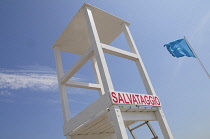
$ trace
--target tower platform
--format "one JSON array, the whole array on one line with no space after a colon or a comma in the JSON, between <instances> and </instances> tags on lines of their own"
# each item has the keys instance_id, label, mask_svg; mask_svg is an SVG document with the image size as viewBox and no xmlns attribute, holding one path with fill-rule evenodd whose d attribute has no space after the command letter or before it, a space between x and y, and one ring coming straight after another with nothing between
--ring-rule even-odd
<instances>
[{"instance_id":1,"label":"tower platform","mask_svg":"<svg viewBox=\"0 0 210 139\"><path fill-rule=\"evenodd\" d=\"M107 109L98 114L90 119L86 122L75 129L68 135L87 135L96 134L115 133L114 128L112 120L109 117L108 112L109 114L109 110L107 107ZM123 120L124 118L124 123L125 127L128 127L133 124L140 121L157 121L157 120L154 113L158 109L155 107L149 107L131 106L119 106L120 110L122 114Z\"/></svg>"}]
</instances>

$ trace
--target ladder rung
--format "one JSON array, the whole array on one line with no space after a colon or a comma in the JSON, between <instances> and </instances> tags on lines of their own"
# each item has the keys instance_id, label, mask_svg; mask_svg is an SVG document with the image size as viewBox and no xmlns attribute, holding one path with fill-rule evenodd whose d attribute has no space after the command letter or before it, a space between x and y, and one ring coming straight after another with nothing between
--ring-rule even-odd
<instances>
[{"instance_id":1,"label":"ladder rung","mask_svg":"<svg viewBox=\"0 0 210 139\"><path fill-rule=\"evenodd\" d=\"M129 130L131 130L132 131L146 124L146 122L143 123Z\"/></svg>"},{"instance_id":2,"label":"ladder rung","mask_svg":"<svg viewBox=\"0 0 210 139\"><path fill-rule=\"evenodd\" d=\"M101 43L101 45L103 49L104 52L109 54L117 56L123 58L128 59L134 61L138 60L138 56L135 54L121 49L111 46Z\"/></svg>"}]
</instances>

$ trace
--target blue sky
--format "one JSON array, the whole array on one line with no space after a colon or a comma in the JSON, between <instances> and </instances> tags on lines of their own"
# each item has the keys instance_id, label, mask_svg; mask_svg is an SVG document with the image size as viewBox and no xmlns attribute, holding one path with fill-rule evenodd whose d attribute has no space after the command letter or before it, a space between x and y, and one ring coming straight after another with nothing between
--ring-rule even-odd
<instances>
[{"instance_id":1,"label":"blue sky","mask_svg":"<svg viewBox=\"0 0 210 139\"><path fill-rule=\"evenodd\" d=\"M103 0L99 1L95 0L80 1L74 0L17 0L0 0L0 15L1 19L0 26L0 116L0 138L5 139L11 139L15 137L17 139L64 139L62 132L63 120L59 95L58 90L53 51L51 47L56 40L85 1L99 8L117 16L131 23L130 28L132 34L150 77L157 94L161 100L163 108L174 137L178 139L205 139L210 138L210 119L209 103L210 101L210 81L205 73L195 58L175 58L171 56L163 45L169 42L186 36L208 71L210 72L210 48L209 44L210 32L210 8L209 10L210 1L206 0L183 0L170 1L164 0L148 1L138 0L127 1L117 0ZM120 91L138 93L146 93L141 81L134 63L117 57L111 56L107 54L106 57L113 83L116 91ZM83 89L67 88L72 117L75 115L89 104L98 98L97 92ZM95 82L89 61L73 78L78 81ZM63 52L64 70L68 70L71 66L80 56L64 53ZM112 45L125 50L129 50L122 34ZM134 132L140 138L147 139L151 136L146 128L142 128ZM154 126L159 136L161 137L160 129L155 122Z\"/></svg>"}]
</instances>

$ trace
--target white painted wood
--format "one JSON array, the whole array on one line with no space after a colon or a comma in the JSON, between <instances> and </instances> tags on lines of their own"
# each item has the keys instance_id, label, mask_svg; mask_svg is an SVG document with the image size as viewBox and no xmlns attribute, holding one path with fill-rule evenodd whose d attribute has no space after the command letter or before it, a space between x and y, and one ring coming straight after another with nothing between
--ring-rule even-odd
<instances>
[{"instance_id":1,"label":"white painted wood","mask_svg":"<svg viewBox=\"0 0 210 139\"><path fill-rule=\"evenodd\" d=\"M61 84L65 84L80 68L92 57L93 53L93 49L91 48L89 48L76 62L62 77L61 80Z\"/></svg>"},{"instance_id":2,"label":"white painted wood","mask_svg":"<svg viewBox=\"0 0 210 139\"><path fill-rule=\"evenodd\" d=\"M114 133L114 127L112 127L110 128L106 129L102 132L105 133Z\"/></svg>"},{"instance_id":3,"label":"white painted wood","mask_svg":"<svg viewBox=\"0 0 210 139\"><path fill-rule=\"evenodd\" d=\"M119 106L115 105L112 105L110 108L109 115L110 119L113 123L113 124L116 134L117 139L128 139L128 137L125 127L123 119Z\"/></svg>"},{"instance_id":4,"label":"white painted wood","mask_svg":"<svg viewBox=\"0 0 210 139\"><path fill-rule=\"evenodd\" d=\"M138 57L138 61L136 61L136 64L141 76L143 82L147 92L150 95L156 95L155 91L154 90L151 82L148 75L145 67L142 60L140 55L138 51L134 41L131 34L129 29L127 25L125 23L123 24L124 34L125 36L129 46L132 53L136 54Z\"/></svg>"},{"instance_id":5,"label":"white painted wood","mask_svg":"<svg viewBox=\"0 0 210 139\"><path fill-rule=\"evenodd\" d=\"M71 119L66 123L65 123L63 127L64 133L64 135L70 134L69 135L73 134L73 130L75 130L81 126L83 124L92 118L96 115L100 113L100 112L104 110L111 105L111 102L109 96L105 94L105 95L102 96L93 103L87 107L82 111Z\"/></svg>"},{"instance_id":6,"label":"white painted wood","mask_svg":"<svg viewBox=\"0 0 210 139\"><path fill-rule=\"evenodd\" d=\"M106 62L105 58L101 45L100 41L96 27L92 14L91 10L88 6L84 7L84 11L87 24L87 25L89 32L90 37L95 56L98 66L102 81L104 87L105 93L107 93L111 90L114 90L113 86L109 72Z\"/></svg>"},{"instance_id":7,"label":"white painted wood","mask_svg":"<svg viewBox=\"0 0 210 139\"><path fill-rule=\"evenodd\" d=\"M71 136L66 136L66 139L72 139Z\"/></svg>"},{"instance_id":8,"label":"white painted wood","mask_svg":"<svg viewBox=\"0 0 210 139\"><path fill-rule=\"evenodd\" d=\"M89 39L88 30L86 26L85 16L83 10L84 6L88 6L90 7L93 14L93 15L100 39L102 43L109 44L121 33L122 33L122 30L120 25L124 22L129 23L115 16L95 7L89 4L85 3L78 11L71 21L57 40L53 46L59 46L60 50L63 51L81 55L89 48L91 47L91 43Z\"/></svg>"},{"instance_id":9,"label":"white painted wood","mask_svg":"<svg viewBox=\"0 0 210 139\"><path fill-rule=\"evenodd\" d=\"M129 111L134 112L144 112L142 111L146 112L159 110L156 108L158 107L149 107L135 106L120 106L120 108L121 112L125 112Z\"/></svg>"},{"instance_id":10,"label":"white painted wood","mask_svg":"<svg viewBox=\"0 0 210 139\"><path fill-rule=\"evenodd\" d=\"M101 76L99 70L99 68L95 57L93 54L93 57L91 59L92 66L94 73L96 81L96 83L98 83L101 87L101 88L99 92L100 95L104 95L105 93L104 88L102 82Z\"/></svg>"},{"instance_id":11,"label":"white painted wood","mask_svg":"<svg viewBox=\"0 0 210 139\"><path fill-rule=\"evenodd\" d=\"M86 133L91 134L95 134L96 133L100 134L101 133L108 127L108 128L113 126L109 120L110 119L106 118L104 120L98 123L96 123L98 124L94 126L94 128L87 130ZM114 133L114 130L113 131Z\"/></svg>"},{"instance_id":12,"label":"white painted wood","mask_svg":"<svg viewBox=\"0 0 210 139\"><path fill-rule=\"evenodd\" d=\"M103 110L105 111L101 112L86 122L81 125L83 126L81 126L77 129L72 132L71 135L75 135L80 134L80 135L91 134L98 134L110 132L114 132L113 124L110 122L112 122L108 116L108 112L107 110ZM142 120L140 118L140 120L138 119L138 115L135 115L135 113L145 113L150 112L150 110L156 111L157 109L146 107L141 108L141 110L145 110L147 111L140 112L136 112L133 111L139 110L138 107L136 107L132 106L132 108L128 110L132 111L127 113L134 113L135 117L133 118L137 118L137 120L135 119L132 120L132 119L124 121L125 127L130 126L130 125ZM124 113L126 111L129 106L124 106L120 107L121 112ZM153 120L155 119L150 119L146 118L144 120ZM153 112L153 116L155 116L154 114ZM142 115L145 116L144 114ZM123 110L124 112L122 112Z\"/></svg>"},{"instance_id":13,"label":"white painted wood","mask_svg":"<svg viewBox=\"0 0 210 139\"><path fill-rule=\"evenodd\" d=\"M86 129L85 131L81 132L81 134L97 134L98 132L99 131L103 128L107 126L107 125L111 125L110 121L108 121L108 117L101 119L100 121L96 123L92 126L91 127Z\"/></svg>"},{"instance_id":14,"label":"white painted wood","mask_svg":"<svg viewBox=\"0 0 210 139\"><path fill-rule=\"evenodd\" d=\"M71 87L83 88L88 89L97 90L101 90L101 85L92 83L79 82L77 81L70 80L68 81L67 82L65 85Z\"/></svg>"},{"instance_id":15,"label":"white painted wood","mask_svg":"<svg viewBox=\"0 0 210 139\"><path fill-rule=\"evenodd\" d=\"M114 88L111 79L106 62L104 54L102 49L101 44L94 21L91 10L87 5L85 8L84 6L84 11L87 24L94 52L99 69L100 74L102 79L103 87L104 85L105 94L108 94L109 91L114 90ZM116 106L112 106L114 107L111 107L110 117L111 117L114 123L114 127L117 139L128 139L123 120L120 113L119 106L116 110Z\"/></svg>"},{"instance_id":16,"label":"white painted wood","mask_svg":"<svg viewBox=\"0 0 210 139\"><path fill-rule=\"evenodd\" d=\"M122 114L123 120L126 121L131 121L129 120L136 121L156 121L157 119L154 112L121 112Z\"/></svg>"},{"instance_id":17,"label":"white painted wood","mask_svg":"<svg viewBox=\"0 0 210 139\"><path fill-rule=\"evenodd\" d=\"M101 45L103 49L104 52L109 54L117 56L123 58L128 59L134 61L138 60L138 58L136 54L123 50L118 48L114 47L101 43Z\"/></svg>"},{"instance_id":18,"label":"white painted wood","mask_svg":"<svg viewBox=\"0 0 210 139\"><path fill-rule=\"evenodd\" d=\"M160 108L159 106L158 111L155 112L158 122L164 137L164 139L174 139L171 131L168 124L165 116L163 112L161 106Z\"/></svg>"},{"instance_id":19,"label":"white painted wood","mask_svg":"<svg viewBox=\"0 0 210 139\"><path fill-rule=\"evenodd\" d=\"M114 133L107 133L103 134L99 134L87 135L76 135L72 136L72 139L117 139Z\"/></svg>"},{"instance_id":20,"label":"white painted wood","mask_svg":"<svg viewBox=\"0 0 210 139\"><path fill-rule=\"evenodd\" d=\"M66 90L66 87L65 86L61 84L61 77L62 77L64 73L63 71L62 60L59 48L57 47L55 47L54 50L56 65L57 75L59 88L60 94L60 98L62 106L62 109L64 121L65 123L70 120L70 112L69 107L68 98Z\"/></svg>"},{"instance_id":21,"label":"white painted wood","mask_svg":"<svg viewBox=\"0 0 210 139\"><path fill-rule=\"evenodd\" d=\"M108 119L108 114L106 110L104 110L104 111L97 115L93 118L91 118L88 122L84 123L82 127L75 131L72 135L81 134L86 134L84 133L88 130L92 130L91 129L96 127L94 126L101 122L106 121L104 120Z\"/></svg>"},{"instance_id":22,"label":"white painted wood","mask_svg":"<svg viewBox=\"0 0 210 139\"><path fill-rule=\"evenodd\" d=\"M135 62L139 71L145 87L148 94L151 95L156 95L156 94L153 87L148 75L145 67L138 51L136 46L129 29L127 25L125 23L123 24L124 34L125 36L127 41L130 48L133 53L137 54L139 60ZM166 139L173 139L173 136L170 130L169 126L162 110L161 107L158 107L158 109L155 113L156 116L158 120L159 124L161 128L161 130L165 138Z\"/></svg>"}]
</instances>

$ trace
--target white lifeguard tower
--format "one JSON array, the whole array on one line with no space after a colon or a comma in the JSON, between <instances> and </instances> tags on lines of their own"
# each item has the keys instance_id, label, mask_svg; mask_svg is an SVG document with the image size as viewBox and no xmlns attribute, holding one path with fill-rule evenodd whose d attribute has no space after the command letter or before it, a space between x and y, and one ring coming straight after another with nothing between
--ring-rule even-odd
<instances>
[{"instance_id":1,"label":"white lifeguard tower","mask_svg":"<svg viewBox=\"0 0 210 139\"><path fill-rule=\"evenodd\" d=\"M148 126L154 137L154 139L158 138L148 121L158 121L162 132L165 139L173 139L173 137L161 107L161 103L154 90L139 53L129 30L129 23L119 18L97 8L89 4L85 3L74 17L70 23L58 39L53 46L55 53L58 80L63 113L64 121L63 132L67 139L128 139L126 128L130 131L134 139L137 139L132 131L145 124ZM106 53L117 56L134 61L135 62L147 92L147 94L139 94L119 92L115 91L112 82L104 55ZM94 102L74 117L70 117L69 105L66 90L66 86L89 89L98 90L101 96ZM92 83L77 82L69 79L89 60L91 60L96 78L97 82L96 84ZM65 73L63 71L62 61L60 51L62 51L81 55L78 61ZM115 47L109 46L110 43L123 31L131 51L132 52L125 51ZM129 126L140 121L144 121L145 122L133 128Z\"/></svg>"}]
</instances>

